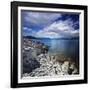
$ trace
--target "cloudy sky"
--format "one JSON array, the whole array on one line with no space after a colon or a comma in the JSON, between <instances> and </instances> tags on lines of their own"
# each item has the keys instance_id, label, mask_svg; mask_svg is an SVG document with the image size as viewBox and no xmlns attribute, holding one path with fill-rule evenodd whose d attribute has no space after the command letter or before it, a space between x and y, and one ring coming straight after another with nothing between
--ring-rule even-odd
<instances>
[{"instance_id":1,"label":"cloudy sky","mask_svg":"<svg viewBox=\"0 0 90 90\"><path fill-rule=\"evenodd\" d=\"M52 38L62 38L75 37L79 37L79 14L63 13L56 13L40 12L36 12L26 11L22 11L21 14L22 30L24 36L33 36L41 38L45 37Z\"/></svg>"}]
</instances>

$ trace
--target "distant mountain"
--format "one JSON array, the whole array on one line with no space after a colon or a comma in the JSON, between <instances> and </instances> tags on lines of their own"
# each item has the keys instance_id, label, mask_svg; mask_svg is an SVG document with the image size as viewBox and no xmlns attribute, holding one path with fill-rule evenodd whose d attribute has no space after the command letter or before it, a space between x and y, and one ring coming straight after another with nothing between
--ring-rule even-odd
<instances>
[{"instance_id":1,"label":"distant mountain","mask_svg":"<svg viewBox=\"0 0 90 90\"><path fill-rule=\"evenodd\" d=\"M30 36L23 36L24 38L35 39L36 39L36 37Z\"/></svg>"},{"instance_id":2,"label":"distant mountain","mask_svg":"<svg viewBox=\"0 0 90 90\"><path fill-rule=\"evenodd\" d=\"M56 40L70 40L79 39L79 37L71 37L65 38L66 37L62 38L35 38L38 39L45 39Z\"/></svg>"},{"instance_id":3,"label":"distant mountain","mask_svg":"<svg viewBox=\"0 0 90 90\"><path fill-rule=\"evenodd\" d=\"M51 39L49 38L42 38L31 36L23 36L24 38L35 39Z\"/></svg>"},{"instance_id":4,"label":"distant mountain","mask_svg":"<svg viewBox=\"0 0 90 90\"><path fill-rule=\"evenodd\" d=\"M58 40L59 39L68 40L79 39L79 37L66 37L68 38L65 37L63 38L52 38Z\"/></svg>"},{"instance_id":5,"label":"distant mountain","mask_svg":"<svg viewBox=\"0 0 90 90\"><path fill-rule=\"evenodd\" d=\"M31 36L23 36L24 38L35 39L50 39L59 40L57 39L61 40L59 39L68 40L79 39L79 37L69 37L65 38L67 37L61 38L43 38Z\"/></svg>"}]
</instances>

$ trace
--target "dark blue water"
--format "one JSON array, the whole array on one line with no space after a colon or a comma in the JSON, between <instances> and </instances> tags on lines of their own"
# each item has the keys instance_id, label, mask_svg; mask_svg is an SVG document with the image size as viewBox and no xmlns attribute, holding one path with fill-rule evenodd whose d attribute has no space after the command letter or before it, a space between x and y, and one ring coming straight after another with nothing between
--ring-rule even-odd
<instances>
[{"instance_id":1,"label":"dark blue water","mask_svg":"<svg viewBox=\"0 0 90 90\"><path fill-rule=\"evenodd\" d=\"M39 39L37 40L45 44L46 46L47 44L50 48L49 49L49 53L63 54L67 56L75 59L75 60L78 59L79 59L79 39Z\"/></svg>"}]
</instances>

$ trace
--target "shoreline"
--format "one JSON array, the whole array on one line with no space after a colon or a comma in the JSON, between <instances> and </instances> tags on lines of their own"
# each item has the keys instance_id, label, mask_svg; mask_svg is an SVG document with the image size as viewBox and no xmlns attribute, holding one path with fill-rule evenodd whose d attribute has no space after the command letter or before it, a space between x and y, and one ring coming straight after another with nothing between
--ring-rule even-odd
<instances>
[{"instance_id":1,"label":"shoreline","mask_svg":"<svg viewBox=\"0 0 90 90\"><path fill-rule=\"evenodd\" d=\"M22 76L24 77L29 76L33 77L38 76L38 77L43 76L48 76L61 75L65 75L78 74L79 72L78 67L77 69L76 64L71 58L67 57L63 54L49 53L48 50L49 48L44 44L40 42L36 42L31 39L24 39L23 52L23 68L25 69Z\"/></svg>"}]
</instances>

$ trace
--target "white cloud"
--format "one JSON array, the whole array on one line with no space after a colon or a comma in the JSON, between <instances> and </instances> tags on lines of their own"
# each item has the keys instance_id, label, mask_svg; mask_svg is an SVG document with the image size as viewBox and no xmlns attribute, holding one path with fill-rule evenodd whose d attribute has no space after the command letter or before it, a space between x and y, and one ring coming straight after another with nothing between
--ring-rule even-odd
<instances>
[{"instance_id":1,"label":"white cloud","mask_svg":"<svg viewBox=\"0 0 90 90\"><path fill-rule=\"evenodd\" d=\"M50 32L52 31L48 32L50 31L41 31L36 34L37 37L41 37L54 38L58 38L59 36L59 34L55 32Z\"/></svg>"},{"instance_id":2,"label":"white cloud","mask_svg":"<svg viewBox=\"0 0 90 90\"><path fill-rule=\"evenodd\" d=\"M50 25L46 27L42 30L41 30L38 32L37 32L36 36L39 37L45 37L54 38L58 38L62 37L60 38L69 37L78 37L79 35L79 30L75 30L73 26L75 25L73 24L75 24L72 20L68 19L66 20L62 21L64 20L60 20L56 22L55 22Z\"/></svg>"},{"instance_id":3,"label":"white cloud","mask_svg":"<svg viewBox=\"0 0 90 90\"><path fill-rule=\"evenodd\" d=\"M32 29L27 27L23 27L23 30L26 31L32 31Z\"/></svg>"},{"instance_id":4,"label":"white cloud","mask_svg":"<svg viewBox=\"0 0 90 90\"><path fill-rule=\"evenodd\" d=\"M25 21L26 21L31 24L37 26L37 25L41 26L39 25L44 26L46 26L50 24L54 21L60 17L61 17L61 14L57 13L52 13L54 14L50 13L48 13L42 12L44 13L40 12L25 12L25 18L24 16Z\"/></svg>"},{"instance_id":5,"label":"white cloud","mask_svg":"<svg viewBox=\"0 0 90 90\"><path fill-rule=\"evenodd\" d=\"M31 28L25 27L22 28L23 32L23 35L26 36L30 35L31 36L35 35L35 30L34 32Z\"/></svg>"}]
</instances>

